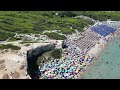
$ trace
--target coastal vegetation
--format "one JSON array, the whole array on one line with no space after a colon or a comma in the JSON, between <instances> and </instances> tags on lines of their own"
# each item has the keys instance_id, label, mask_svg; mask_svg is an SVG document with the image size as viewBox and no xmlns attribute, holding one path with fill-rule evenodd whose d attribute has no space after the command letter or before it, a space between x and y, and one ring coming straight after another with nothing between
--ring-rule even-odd
<instances>
[{"instance_id":1,"label":"coastal vegetation","mask_svg":"<svg viewBox=\"0 0 120 90\"><path fill-rule=\"evenodd\" d=\"M37 65L42 66L43 66L44 63L47 62L52 58L56 59L60 59L62 55L61 49L53 49L55 50L48 51L42 54L42 55L38 57L37 61Z\"/></svg>"},{"instance_id":2,"label":"coastal vegetation","mask_svg":"<svg viewBox=\"0 0 120 90\"><path fill-rule=\"evenodd\" d=\"M56 30L60 30L61 33L66 34L71 34L75 32L75 29L81 32L84 31L83 28L89 26L87 25L91 25L94 23L91 20L82 18L73 18L80 15L81 15L90 17L96 20L105 21L108 19L119 21L120 19L120 11L0 11L0 41L3 41L9 38L10 37L12 37L16 34L14 33L23 34L31 34L29 33L38 34L44 34L42 33L46 30L49 31ZM55 38L52 35L54 34L49 34L49 36L55 39L56 39L56 35ZM63 37L62 35L61 37Z\"/></svg>"},{"instance_id":3,"label":"coastal vegetation","mask_svg":"<svg viewBox=\"0 0 120 90\"><path fill-rule=\"evenodd\" d=\"M9 49L16 50L20 50L21 48L17 46L15 46L11 44L3 45L1 43L0 47L0 50Z\"/></svg>"},{"instance_id":4,"label":"coastal vegetation","mask_svg":"<svg viewBox=\"0 0 120 90\"><path fill-rule=\"evenodd\" d=\"M23 42L19 42L19 44L23 44L30 43L40 43L36 41L21 41Z\"/></svg>"},{"instance_id":5,"label":"coastal vegetation","mask_svg":"<svg viewBox=\"0 0 120 90\"><path fill-rule=\"evenodd\" d=\"M30 44L28 43L26 44L24 45L26 46L30 46Z\"/></svg>"},{"instance_id":6,"label":"coastal vegetation","mask_svg":"<svg viewBox=\"0 0 120 90\"><path fill-rule=\"evenodd\" d=\"M103 21L107 21L105 20L110 19L114 21L120 21L120 11L81 11L77 12L79 14L77 15L82 15L90 17L96 20Z\"/></svg>"},{"instance_id":7,"label":"coastal vegetation","mask_svg":"<svg viewBox=\"0 0 120 90\"><path fill-rule=\"evenodd\" d=\"M8 41L9 42L17 41L18 40L23 40L20 38L14 37L10 37Z\"/></svg>"},{"instance_id":8,"label":"coastal vegetation","mask_svg":"<svg viewBox=\"0 0 120 90\"><path fill-rule=\"evenodd\" d=\"M23 34L29 34L31 33L36 34L40 34L44 31L46 30L49 31L56 30L60 30L62 33L67 34L72 34L70 33L75 32L74 29L77 29L78 31L82 31L84 27L90 25L88 24L93 24L93 22L89 20L74 18L77 14L75 11L0 11L0 40L5 40L9 37L12 37L16 34L14 33ZM51 37L52 35L53 34L48 35ZM56 14L57 12L58 14L58 15Z\"/></svg>"},{"instance_id":9,"label":"coastal vegetation","mask_svg":"<svg viewBox=\"0 0 120 90\"><path fill-rule=\"evenodd\" d=\"M67 38L63 35L59 35L58 33L50 32L52 33L43 33L49 37L49 38L59 40L63 40Z\"/></svg>"},{"instance_id":10,"label":"coastal vegetation","mask_svg":"<svg viewBox=\"0 0 120 90\"><path fill-rule=\"evenodd\" d=\"M49 60L51 57L51 52L53 51L48 51L44 53L38 57L37 61L37 65L42 66L43 66L44 63L49 61Z\"/></svg>"},{"instance_id":11,"label":"coastal vegetation","mask_svg":"<svg viewBox=\"0 0 120 90\"><path fill-rule=\"evenodd\" d=\"M56 59L60 59L62 55L62 50L60 49L54 49L51 54L52 57Z\"/></svg>"}]
</instances>

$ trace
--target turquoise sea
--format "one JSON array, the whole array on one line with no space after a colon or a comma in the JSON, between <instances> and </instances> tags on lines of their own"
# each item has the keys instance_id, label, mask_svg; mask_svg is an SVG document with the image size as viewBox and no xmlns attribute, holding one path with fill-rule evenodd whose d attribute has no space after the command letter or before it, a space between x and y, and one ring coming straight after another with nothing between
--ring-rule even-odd
<instances>
[{"instance_id":1,"label":"turquoise sea","mask_svg":"<svg viewBox=\"0 0 120 90\"><path fill-rule=\"evenodd\" d=\"M84 75L83 78L86 79L120 79L120 36L115 38L114 39L111 43L110 42L104 51L103 50L98 59L98 61L97 59L92 67L91 65L89 72Z\"/></svg>"}]
</instances>

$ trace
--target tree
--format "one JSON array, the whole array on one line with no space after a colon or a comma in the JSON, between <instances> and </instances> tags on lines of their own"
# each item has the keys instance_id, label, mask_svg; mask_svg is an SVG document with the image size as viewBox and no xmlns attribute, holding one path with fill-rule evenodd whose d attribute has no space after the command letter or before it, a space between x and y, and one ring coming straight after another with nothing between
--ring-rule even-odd
<instances>
[{"instance_id":1,"label":"tree","mask_svg":"<svg viewBox=\"0 0 120 90\"><path fill-rule=\"evenodd\" d=\"M64 17L74 17L78 15L73 11L61 11L63 12L59 12L58 14L61 18Z\"/></svg>"}]
</instances>

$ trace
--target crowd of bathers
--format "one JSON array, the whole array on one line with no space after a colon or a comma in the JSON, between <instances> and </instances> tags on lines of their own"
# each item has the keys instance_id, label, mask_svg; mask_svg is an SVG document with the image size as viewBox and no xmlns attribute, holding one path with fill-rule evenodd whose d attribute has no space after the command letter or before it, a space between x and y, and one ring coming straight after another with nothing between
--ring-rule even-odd
<instances>
[{"instance_id":1,"label":"crowd of bathers","mask_svg":"<svg viewBox=\"0 0 120 90\"><path fill-rule=\"evenodd\" d=\"M71 42L69 46L63 50L62 58L60 59L55 59L48 62L44 64L44 66L40 69L41 73L41 76L43 76L47 78L48 79L75 79L77 74L81 74L79 73L83 70L85 70L87 64L89 64L92 60L94 58L87 54L88 50L85 51L87 52L82 52L78 47L74 46L75 45Z\"/></svg>"}]
</instances>

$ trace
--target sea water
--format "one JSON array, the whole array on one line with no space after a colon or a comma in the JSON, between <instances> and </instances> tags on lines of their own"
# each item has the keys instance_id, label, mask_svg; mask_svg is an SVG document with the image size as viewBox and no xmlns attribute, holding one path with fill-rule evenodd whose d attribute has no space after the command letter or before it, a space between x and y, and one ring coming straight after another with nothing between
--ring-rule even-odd
<instances>
[{"instance_id":1,"label":"sea water","mask_svg":"<svg viewBox=\"0 0 120 90\"><path fill-rule=\"evenodd\" d=\"M99 57L95 62L93 66L91 66L89 71L85 74L84 74L83 78L86 79L120 79L120 36L116 37L115 36L114 40L111 40L113 41L109 43L105 50L102 51Z\"/></svg>"}]
</instances>

